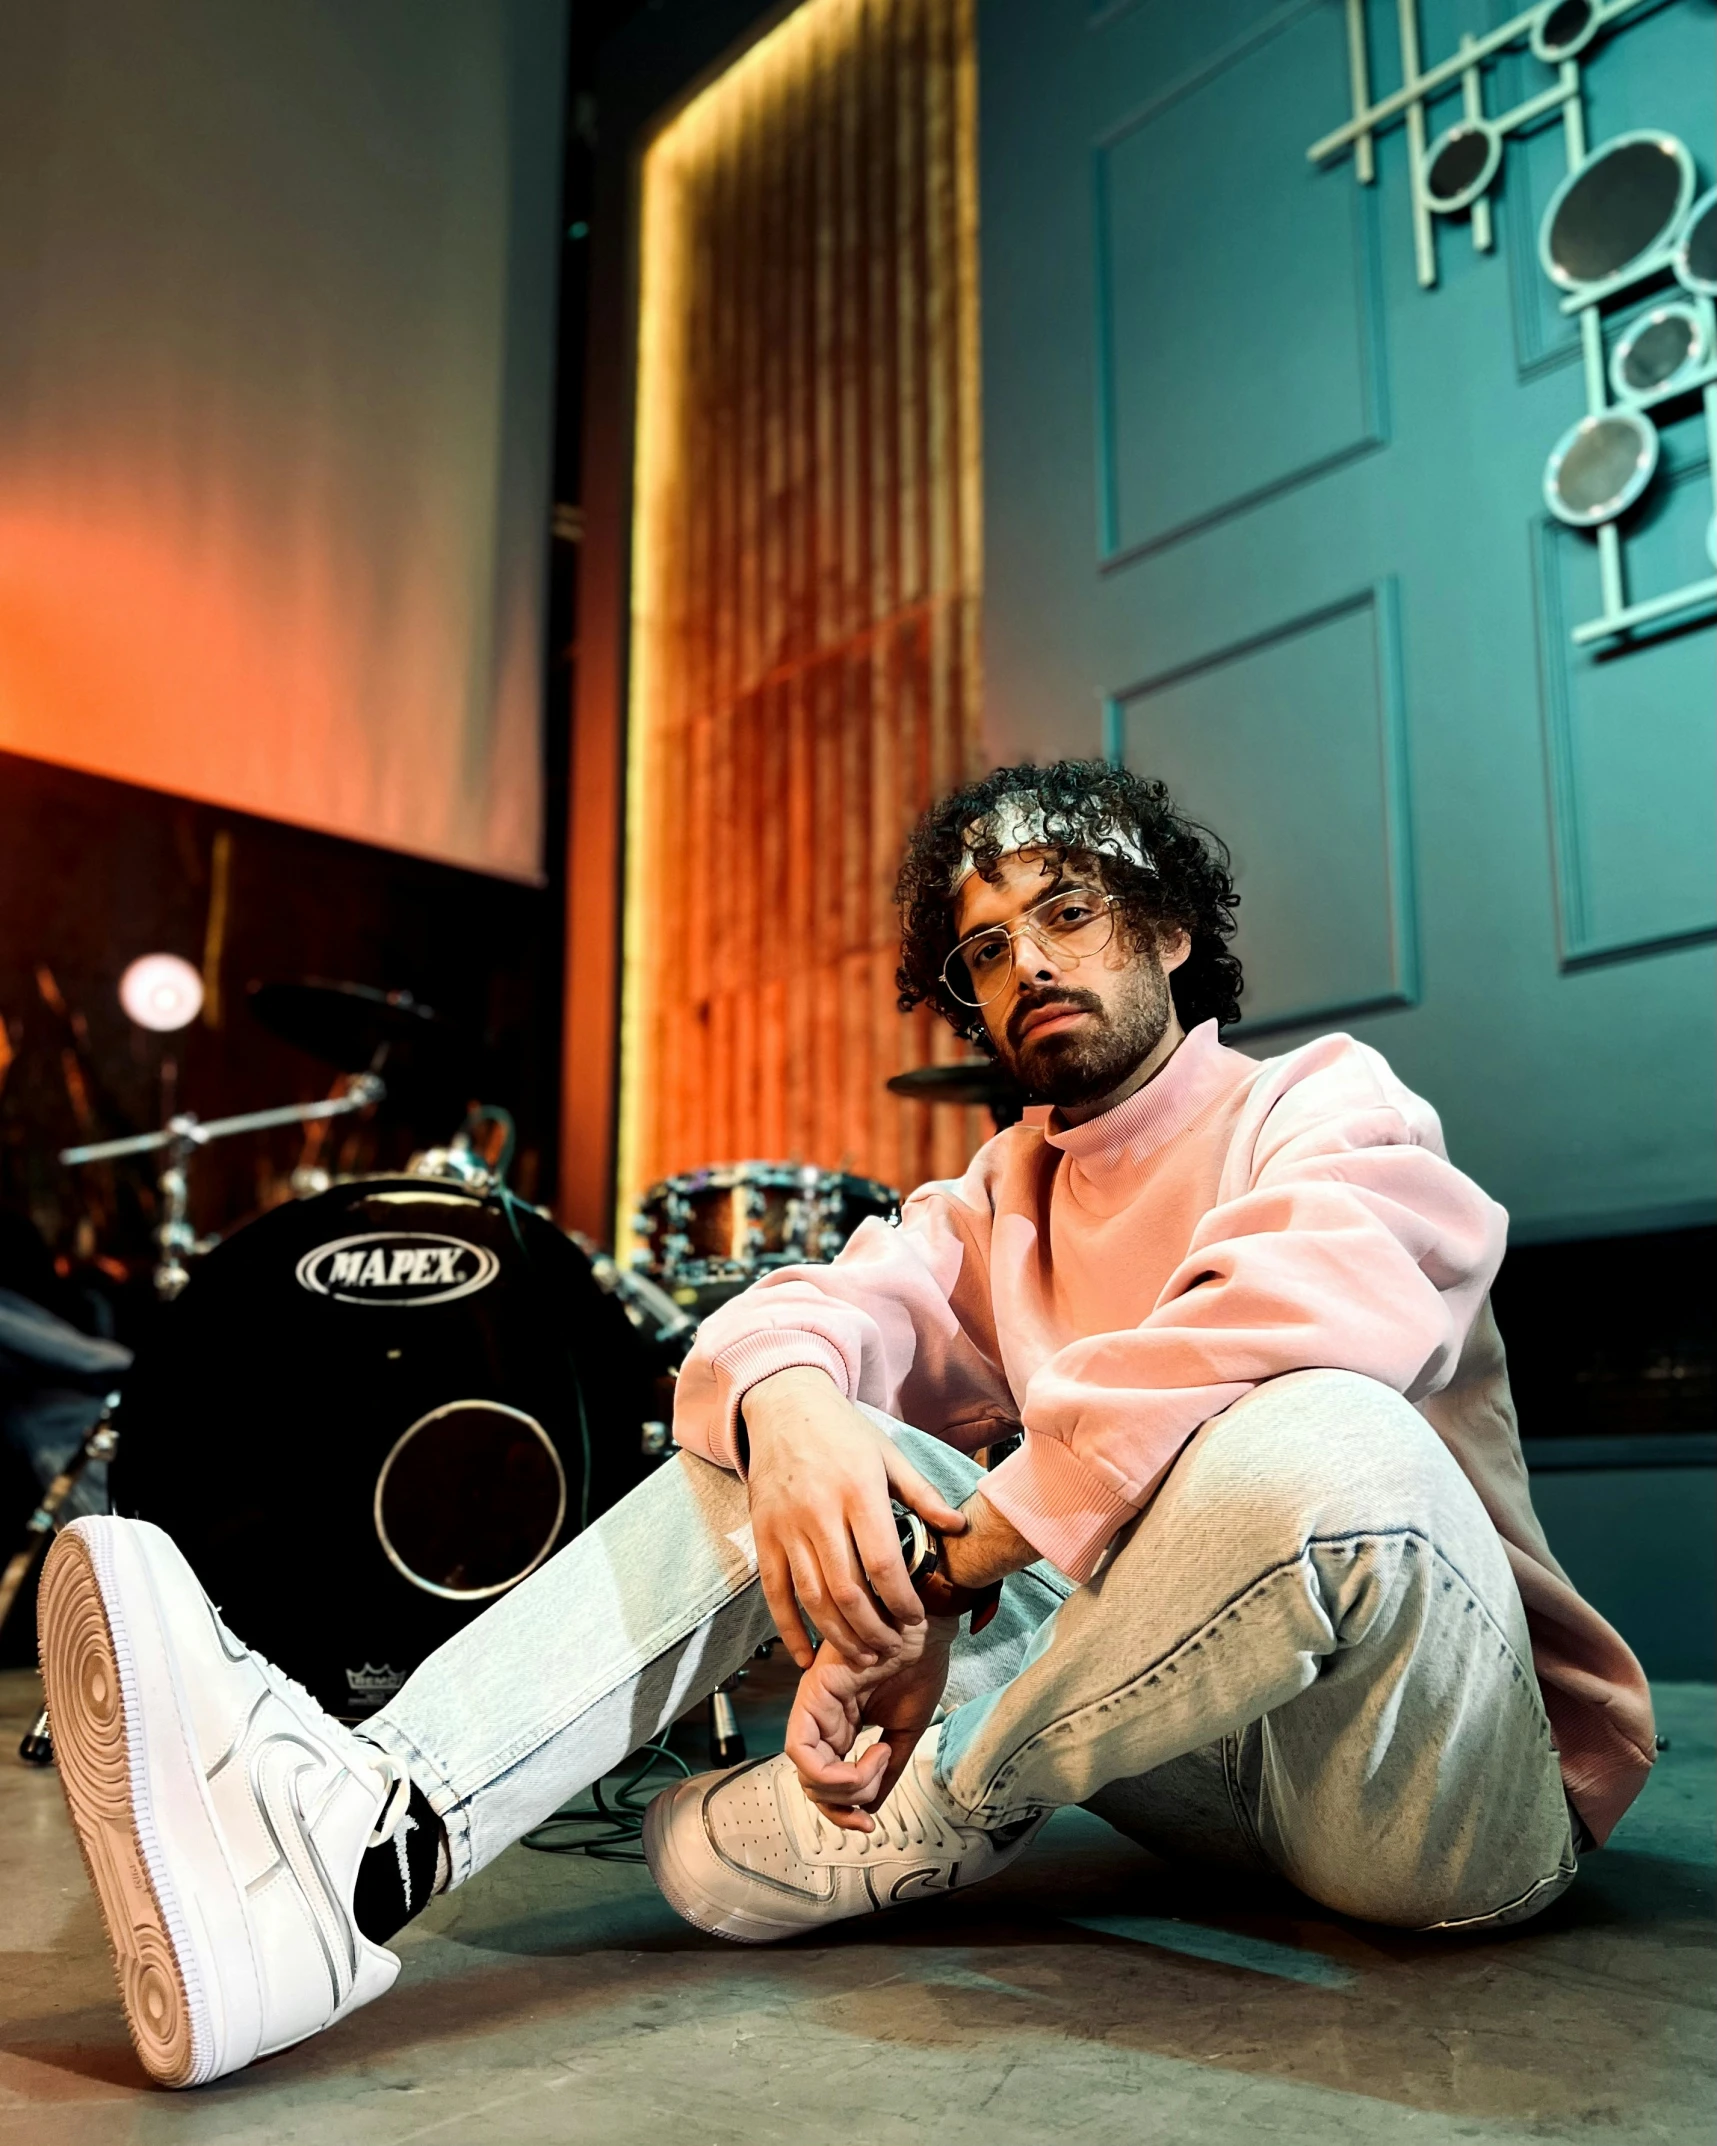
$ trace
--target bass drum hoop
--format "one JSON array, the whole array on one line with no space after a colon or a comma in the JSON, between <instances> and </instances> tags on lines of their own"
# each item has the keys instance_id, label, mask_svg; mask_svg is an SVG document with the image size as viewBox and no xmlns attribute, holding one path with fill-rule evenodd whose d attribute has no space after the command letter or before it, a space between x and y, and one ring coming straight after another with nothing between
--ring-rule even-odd
<instances>
[{"instance_id":1,"label":"bass drum hoop","mask_svg":"<svg viewBox=\"0 0 1717 2146\"><path fill-rule=\"evenodd\" d=\"M565 1468L551 1439L536 1418L512 1406L481 1396L445 1402L410 1425L397 1439L380 1466L372 1499L372 1516L378 1541L390 1563L411 1585L440 1599L457 1602L484 1601L508 1592L541 1567L553 1551L565 1521L569 1503ZM390 1537L384 1514L384 1493L396 1462L413 1440L452 1414L472 1408L507 1417L527 1428L544 1449L552 1466L558 1489L555 1516L538 1550L520 1570L507 1578L476 1588L455 1588L427 1579L405 1560Z\"/></svg>"}]
</instances>

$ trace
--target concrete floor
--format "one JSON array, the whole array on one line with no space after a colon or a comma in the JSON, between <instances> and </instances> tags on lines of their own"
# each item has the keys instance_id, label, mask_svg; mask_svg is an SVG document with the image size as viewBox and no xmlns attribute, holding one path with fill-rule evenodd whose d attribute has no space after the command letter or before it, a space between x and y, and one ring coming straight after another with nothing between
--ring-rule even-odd
<instances>
[{"instance_id":1,"label":"concrete floor","mask_svg":"<svg viewBox=\"0 0 1717 2146\"><path fill-rule=\"evenodd\" d=\"M11 1758L37 1689L29 1672L0 1675L0 2136L42 2146L239 2142L393 2146L424 2140L515 2146L574 2141L894 2146L1257 2140L1694 2142L1713 2136L1713 1689L1703 1684L1660 1688L1660 1727L1672 1742L1641 1802L1567 1897L1522 1931L1489 1941L1430 1941L1341 1922L1284 1889L1267 1896L1173 1873L1082 1812L1062 1813L1014 1870L957 1902L851 1926L821 1947L743 1951L686 1928L658 1898L642 1868L512 1851L405 1933L396 1991L332 2033L195 2095L173 2096L146 2088L121 2024L104 1943L54 1779ZM748 1730L758 1750L779 1710L781 1677L772 1663L750 1689Z\"/></svg>"}]
</instances>

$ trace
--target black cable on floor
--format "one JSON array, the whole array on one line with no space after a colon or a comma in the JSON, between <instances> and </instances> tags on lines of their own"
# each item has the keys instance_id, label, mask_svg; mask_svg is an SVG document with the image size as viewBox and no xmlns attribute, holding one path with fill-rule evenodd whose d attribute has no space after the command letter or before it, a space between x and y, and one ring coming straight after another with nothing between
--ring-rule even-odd
<instances>
[{"instance_id":1,"label":"black cable on floor","mask_svg":"<svg viewBox=\"0 0 1717 2146\"><path fill-rule=\"evenodd\" d=\"M582 1853L594 1859L634 1863L644 1861L641 1845L644 1812L655 1791L642 1788L647 1777L664 1764L677 1768L681 1777L690 1777L692 1768L661 1741L641 1746L642 1763L612 1793L612 1802L605 1796L600 1779L589 1788L590 1806L584 1807L576 1798L522 1838L522 1845L538 1852L563 1854ZM579 1837L576 1828L605 1824L610 1830L592 1837Z\"/></svg>"}]
</instances>

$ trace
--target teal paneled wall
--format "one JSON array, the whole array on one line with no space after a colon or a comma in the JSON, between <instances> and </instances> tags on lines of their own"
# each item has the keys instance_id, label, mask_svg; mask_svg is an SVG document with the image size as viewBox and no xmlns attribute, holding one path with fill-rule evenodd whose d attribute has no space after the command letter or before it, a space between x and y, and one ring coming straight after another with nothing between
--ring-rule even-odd
<instances>
[{"instance_id":1,"label":"teal paneled wall","mask_svg":"<svg viewBox=\"0 0 1717 2146\"><path fill-rule=\"evenodd\" d=\"M1257 902L1247 915L1247 1018L1256 1026L1345 1018L1377 1008L1415 1003L1418 978L1399 650L1397 589L1389 583L1126 693L1110 709L1111 739L1119 757L1162 778L1175 796L1198 796L1202 815L1243 848L1256 886L1294 888L1292 906ZM1259 788L1258 770L1272 773L1267 793Z\"/></svg>"},{"instance_id":2,"label":"teal paneled wall","mask_svg":"<svg viewBox=\"0 0 1717 2146\"><path fill-rule=\"evenodd\" d=\"M1442 1111L1453 1155L1511 1209L1517 1237L1605 1232L1712 1216L1714 1173L1712 626L1707 619L1619 655L1574 650L1567 629L1596 608L1593 546L1546 517L1539 487L1548 448L1584 408L1577 343L1536 263L1537 222L1564 163L1559 133L1508 146L1492 254L1476 254L1460 219L1441 230L1439 288L1416 284L1401 126L1378 137L1378 185L1306 163L1304 147L1348 114L1347 59L1340 0L1155 0L1084 8L1074 0L982 0L979 22L989 744L996 758L1110 751L1163 776L1234 844L1243 895L1249 1049L1274 1052L1334 1025L1370 1040ZM1650 123L1679 133L1712 179L1714 19L1706 0L1670 0L1609 37L1588 68L1591 139ZM1703 429L1695 417L1665 429L1666 466L1628 547L1641 592L1697 577L1711 508ZM1420 0L1424 52L1434 60L1513 11L1488 0ZM1371 1L1373 80L1396 82L1395 9ZM1534 62L1508 61L1505 96L1543 86Z\"/></svg>"},{"instance_id":3,"label":"teal paneled wall","mask_svg":"<svg viewBox=\"0 0 1717 2146\"><path fill-rule=\"evenodd\" d=\"M1706 1466L1584 1469L1533 1473L1534 1504L1557 1555L1577 1587L1627 1638L1652 1678L1712 1680L1717 1674L1717 1576L1711 1547L1717 1535L1717 1470Z\"/></svg>"}]
</instances>

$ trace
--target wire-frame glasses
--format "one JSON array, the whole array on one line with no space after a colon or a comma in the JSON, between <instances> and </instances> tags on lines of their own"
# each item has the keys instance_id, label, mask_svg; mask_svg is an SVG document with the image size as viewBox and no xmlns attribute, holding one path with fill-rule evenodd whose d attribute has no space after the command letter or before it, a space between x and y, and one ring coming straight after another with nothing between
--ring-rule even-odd
<instances>
[{"instance_id":1,"label":"wire-frame glasses","mask_svg":"<svg viewBox=\"0 0 1717 2146\"><path fill-rule=\"evenodd\" d=\"M1080 962L1103 951L1113 939L1116 903L1102 891L1076 886L1061 889L1030 906L1011 925L995 923L969 935L954 947L943 966L942 980L950 995L965 1006L983 1007L1006 991L1015 969L1015 940L1025 935L1059 963Z\"/></svg>"}]
</instances>

